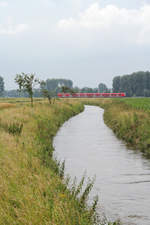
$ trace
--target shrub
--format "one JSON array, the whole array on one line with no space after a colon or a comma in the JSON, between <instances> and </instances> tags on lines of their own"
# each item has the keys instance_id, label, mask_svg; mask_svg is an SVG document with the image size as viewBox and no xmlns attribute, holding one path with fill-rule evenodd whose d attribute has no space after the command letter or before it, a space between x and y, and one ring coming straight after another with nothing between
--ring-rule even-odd
<instances>
[{"instance_id":1,"label":"shrub","mask_svg":"<svg viewBox=\"0 0 150 225\"><path fill-rule=\"evenodd\" d=\"M14 122L8 125L8 132L13 135L16 136L14 135L20 136L22 132L23 126L23 124L22 123Z\"/></svg>"}]
</instances>

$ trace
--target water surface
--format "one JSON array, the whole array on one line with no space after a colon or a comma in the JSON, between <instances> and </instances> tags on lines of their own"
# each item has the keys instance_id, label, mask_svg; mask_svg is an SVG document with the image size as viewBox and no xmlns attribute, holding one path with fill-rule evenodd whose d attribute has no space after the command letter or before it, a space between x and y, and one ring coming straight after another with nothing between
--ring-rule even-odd
<instances>
[{"instance_id":1,"label":"water surface","mask_svg":"<svg viewBox=\"0 0 150 225\"><path fill-rule=\"evenodd\" d=\"M107 216L112 219L121 218L123 224L134 225L150 225L150 160L144 159L140 153L126 148L125 144L118 140L110 129L104 124L103 117L103 109L93 106L85 106L85 111L72 118L63 125L57 134L54 140L54 145L57 157L62 160L65 159L66 163L66 172L70 174L72 178L75 176L80 180L85 171L91 177L96 176L96 180L91 196L98 194L100 199L100 202L104 209Z\"/></svg>"}]
</instances>

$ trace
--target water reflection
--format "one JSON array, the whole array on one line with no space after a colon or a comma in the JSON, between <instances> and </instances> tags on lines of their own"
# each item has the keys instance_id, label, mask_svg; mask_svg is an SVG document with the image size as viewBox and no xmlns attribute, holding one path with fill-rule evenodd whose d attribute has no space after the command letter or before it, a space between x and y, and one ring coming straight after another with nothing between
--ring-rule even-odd
<instances>
[{"instance_id":1,"label":"water reflection","mask_svg":"<svg viewBox=\"0 0 150 225\"><path fill-rule=\"evenodd\" d=\"M103 123L103 110L98 107L90 106L86 106L84 112L66 122L60 130L54 140L54 144L56 151L57 157L66 160L66 170L72 177L76 176L80 179L86 170L89 177L96 175L96 180L95 185L91 194L91 197L97 193L100 197L101 202L105 209L106 215L109 215L115 219L120 217L124 224L149 225L150 223L150 199L149 195L150 183L150 161L143 158L140 152L136 152L127 148L122 142L118 140L110 129Z\"/></svg>"}]
</instances>

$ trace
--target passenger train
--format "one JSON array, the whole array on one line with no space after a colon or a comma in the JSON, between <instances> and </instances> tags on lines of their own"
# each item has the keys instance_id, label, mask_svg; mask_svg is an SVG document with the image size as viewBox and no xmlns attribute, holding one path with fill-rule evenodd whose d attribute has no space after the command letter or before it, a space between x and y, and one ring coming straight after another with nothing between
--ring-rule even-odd
<instances>
[{"instance_id":1,"label":"passenger train","mask_svg":"<svg viewBox=\"0 0 150 225\"><path fill-rule=\"evenodd\" d=\"M58 97L61 98L104 98L109 97L107 98L118 97L126 97L126 94L124 93L58 93Z\"/></svg>"}]
</instances>

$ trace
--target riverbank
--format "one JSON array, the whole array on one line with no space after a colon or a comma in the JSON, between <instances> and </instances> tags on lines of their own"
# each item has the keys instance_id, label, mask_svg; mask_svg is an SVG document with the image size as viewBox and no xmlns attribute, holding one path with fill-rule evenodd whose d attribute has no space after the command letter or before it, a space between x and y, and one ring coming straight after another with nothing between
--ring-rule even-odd
<instances>
[{"instance_id":1,"label":"riverbank","mask_svg":"<svg viewBox=\"0 0 150 225\"><path fill-rule=\"evenodd\" d=\"M85 103L88 104L97 105L105 109L104 116L104 120L107 125L113 130L117 137L125 142L130 148L137 149L143 152L143 153L146 157L150 158L150 113L149 109L150 105L150 101L149 98L141 98L137 99L132 98L128 99L106 99L86 100Z\"/></svg>"},{"instance_id":2,"label":"riverbank","mask_svg":"<svg viewBox=\"0 0 150 225\"><path fill-rule=\"evenodd\" d=\"M83 110L83 104L77 101L66 100L60 101L57 100L52 106L45 102L38 102L34 104L34 108L31 108L29 103L18 103L11 105L1 105L0 110L0 162L0 224L11 225L23 225L27 224L36 225L78 225L93 225L95 219L94 215L95 211L95 204L90 209L86 204L87 195L93 184L88 184L86 190L78 200L76 197L81 190L82 183L77 188L73 185L71 190L69 190L63 178L64 168L64 163L60 164L53 159L53 151L52 140L60 126L71 117L77 114Z\"/></svg>"}]
</instances>

